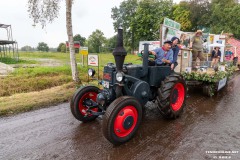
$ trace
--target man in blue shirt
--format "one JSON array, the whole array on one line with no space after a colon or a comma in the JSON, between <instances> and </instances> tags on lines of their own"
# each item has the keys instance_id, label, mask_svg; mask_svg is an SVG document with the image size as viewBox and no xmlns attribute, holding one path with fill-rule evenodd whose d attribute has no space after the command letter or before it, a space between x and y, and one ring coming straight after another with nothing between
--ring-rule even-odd
<instances>
[{"instance_id":1,"label":"man in blue shirt","mask_svg":"<svg viewBox=\"0 0 240 160\"><path fill-rule=\"evenodd\" d=\"M156 59L155 62L157 66L171 65L173 61L173 52L171 48L172 42L170 41L165 41L163 47L155 49L156 50L150 51L149 52L154 55L155 55Z\"/></svg>"},{"instance_id":2,"label":"man in blue shirt","mask_svg":"<svg viewBox=\"0 0 240 160\"><path fill-rule=\"evenodd\" d=\"M177 60L180 48L179 50L179 48L177 44L179 43L179 39L176 37L172 37L171 42L172 40L172 44L173 56L173 60L171 66L172 69L174 69L178 64Z\"/></svg>"}]
</instances>

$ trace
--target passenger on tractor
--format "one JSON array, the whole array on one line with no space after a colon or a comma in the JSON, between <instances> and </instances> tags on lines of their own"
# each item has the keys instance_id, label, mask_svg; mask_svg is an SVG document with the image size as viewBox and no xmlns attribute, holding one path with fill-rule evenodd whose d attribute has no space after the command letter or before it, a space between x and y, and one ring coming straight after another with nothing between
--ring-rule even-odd
<instances>
[{"instance_id":1,"label":"passenger on tractor","mask_svg":"<svg viewBox=\"0 0 240 160\"><path fill-rule=\"evenodd\" d=\"M171 49L172 45L172 41L165 41L163 47L155 49L156 50L150 51L149 52L149 53L154 55L156 57L155 60L155 65L160 66L164 66L168 65L170 66L172 64L173 60L173 50Z\"/></svg>"},{"instance_id":2,"label":"passenger on tractor","mask_svg":"<svg viewBox=\"0 0 240 160\"><path fill-rule=\"evenodd\" d=\"M177 60L180 49L179 50L178 43L180 42L179 38L175 37L172 37L171 42L172 40L172 44L173 56L173 60L171 66L172 71L178 64Z\"/></svg>"}]
</instances>

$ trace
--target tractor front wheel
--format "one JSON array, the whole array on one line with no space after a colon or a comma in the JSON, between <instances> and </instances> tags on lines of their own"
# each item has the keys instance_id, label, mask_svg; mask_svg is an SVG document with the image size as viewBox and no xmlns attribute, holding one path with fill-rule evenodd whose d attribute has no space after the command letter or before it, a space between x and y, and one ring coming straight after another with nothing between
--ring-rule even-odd
<instances>
[{"instance_id":1,"label":"tractor front wheel","mask_svg":"<svg viewBox=\"0 0 240 160\"><path fill-rule=\"evenodd\" d=\"M103 126L102 128L104 137L112 143L112 144L117 145L121 144L126 142L132 138L136 132L141 122L142 118L142 106L138 101L137 99L133 97L123 96L113 101L107 109L105 114L103 118Z\"/></svg>"},{"instance_id":2,"label":"tractor front wheel","mask_svg":"<svg viewBox=\"0 0 240 160\"><path fill-rule=\"evenodd\" d=\"M178 117L182 114L185 105L186 93L186 85L181 75L175 74L168 76L162 83L160 88L158 90L158 95L157 99L158 103L158 107L160 111L160 112L163 116L164 117L170 119L174 119Z\"/></svg>"},{"instance_id":3,"label":"tractor front wheel","mask_svg":"<svg viewBox=\"0 0 240 160\"><path fill-rule=\"evenodd\" d=\"M94 86L87 86L82 88L81 88L77 90L72 98L70 103L71 111L74 117L80 121L85 122L91 121L97 118L97 116L86 113L88 108L85 103L87 101L92 101L96 102L97 95L100 91L100 89ZM98 112L99 109L97 108L93 108L90 110L97 112Z\"/></svg>"}]
</instances>

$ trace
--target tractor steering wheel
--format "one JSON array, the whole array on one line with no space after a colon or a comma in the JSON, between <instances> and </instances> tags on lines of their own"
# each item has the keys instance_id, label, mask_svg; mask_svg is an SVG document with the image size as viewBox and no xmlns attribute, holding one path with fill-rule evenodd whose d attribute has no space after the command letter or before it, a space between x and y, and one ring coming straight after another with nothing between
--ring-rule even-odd
<instances>
[{"instance_id":1,"label":"tractor steering wheel","mask_svg":"<svg viewBox=\"0 0 240 160\"><path fill-rule=\"evenodd\" d=\"M151 66L155 66L155 62L156 56L151 54L152 53L149 53L148 60L148 65ZM141 58L143 58L144 50L142 50L140 54Z\"/></svg>"}]
</instances>

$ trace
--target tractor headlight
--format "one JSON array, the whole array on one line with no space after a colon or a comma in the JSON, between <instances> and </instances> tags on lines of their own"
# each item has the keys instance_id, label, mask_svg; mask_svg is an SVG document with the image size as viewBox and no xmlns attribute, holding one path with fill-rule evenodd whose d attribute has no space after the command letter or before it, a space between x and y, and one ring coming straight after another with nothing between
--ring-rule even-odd
<instances>
[{"instance_id":1,"label":"tractor headlight","mask_svg":"<svg viewBox=\"0 0 240 160\"><path fill-rule=\"evenodd\" d=\"M117 72L116 76L116 80L119 82L121 82L122 81L124 76L122 72Z\"/></svg>"},{"instance_id":2,"label":"tractor headlight","mask_svg":"<svg viewBox=\"0 0 240 160\"><path fill-rule=\"evenodd\" d=\"M88 70L88 74L91 78L92 77L95 75L95 70L91 68L89 69Z\"/></svg>"}]
</instances>

